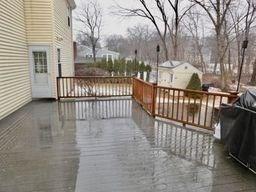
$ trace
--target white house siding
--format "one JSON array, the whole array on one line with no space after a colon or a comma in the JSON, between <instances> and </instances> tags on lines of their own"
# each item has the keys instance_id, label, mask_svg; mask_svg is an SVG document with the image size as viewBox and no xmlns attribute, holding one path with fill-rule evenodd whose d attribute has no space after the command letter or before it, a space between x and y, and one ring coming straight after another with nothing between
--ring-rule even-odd
<instances>
[{"instance_id":1,"label":"white house siding","mask_svg":"<svg viewBox=\"0 0 256 192\"><path fill-rule=\"evenodd\" d=\"M55 79L54 57L53 49L54 51L53 41L54 43L53 30L53 25L54 27L53 18L53 0L24 0L25 6L26 27L27 33L27 40L28 46L49 46L49 56L50 60L49 61L51 71L51 79L50 77L52 83L53 97L54 97L55 83L54 85Z\"/></svg>"},{"instance_id":2,"label":"white house siding","mask_svg":"<svg viewBox=\"0 0 256 192\"><path fill-rule=\"evenodd\" d=\"M31 90L29 70L28 55L28 51L26 39L26 32L24 10L24 4L23 0L1 0L0 3L0 57L0 119L5 117L30 101L31 101Z\"/></svg>"},{"instance_id":3,"label":"white house siding","mask_svg":"<svg viewBox=\"0 0 256 192\"><path fill-rule=\"evenodd\" d=\"M53 50L54 56L53 55L54 60L54 64L56 73L56 76L58 72L57 69L58 60L57 59L57 49L59 48L61 51L62 76L74 76L74 63L73 48L72 21L72 12L71 8L70 8L68 13L68 9L69 5L67 0L54 0L54 52ZM70 14L70 26L68 26L68 14ZM54 83L55 88L54 90L56 96L56 82Z\"/></svg>"},{"instance_id":4,"label":"white house siding","mask_svg":"<svg viewBox=\"0 0 256 192\"><path fill-rule=\"evenodd\" d=\"M202 82L202 72L201 72L190 64L182 64L182 65L172 68L164 67L160 67L159 70L159 85L164 86L169 86L174 88L178 88L185 89L187 86L193 74L193 73L197 73ZM172 82L171 80L171 74L173 74Z\"/></svg>"},{"instance_id":5,"label":"white house siding","mask_svg":"<svg viewBox=\"0 0 256 192\"><path fill-rule=\"evenodd\" d=\"M173 69L174 74L174 78L173 87L181 88L185 89L187 86L193 74L193 73L197 73L202 82L202 72L201 72L191 65L189 65L183 64L185 65L181 65Z\"/></svg>"},{"instance_id":6,"label":"white house siding","mask_svg":"<svg viewBox=\"0 0 256 192\"><path fill-rule=\"evenodd\" d=\"M38 44L36 45L45 44L52 44L53 39L52 36L53 29L52 20L53 16L52 11L52 0L24 0L25 6L26 25L27 31L27 38L28 44Z\"/></svg>"},{"instance_id":7,"label":"white house siding","mask_svg":"<svg viewBox=\"0 0 256 192\"><path fill-rule=\"evenodd\" d=\"M170 69L160 68L159 71L159 84L162 86L168 86L173 87L173 83L171 79L171 74L173 74L173 71Z\"/></svg>"}]
</instances>

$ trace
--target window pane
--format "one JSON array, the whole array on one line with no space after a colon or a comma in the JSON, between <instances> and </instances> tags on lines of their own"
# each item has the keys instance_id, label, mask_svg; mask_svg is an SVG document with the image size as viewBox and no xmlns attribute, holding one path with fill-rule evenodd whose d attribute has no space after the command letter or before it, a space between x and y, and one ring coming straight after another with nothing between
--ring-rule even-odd
<instances>
[{"instance_id":1,"label":"window pane","mask_svg":"<svg viewBox=\"0 0 256 192\"><path fill-rule=\"evenodd\" d=\"M35 74L36 73L46 73L48 72L47 65L47 57L46 52L33 52L34 62L35 67L34 65Z\"/></svg>"}]
</instances>

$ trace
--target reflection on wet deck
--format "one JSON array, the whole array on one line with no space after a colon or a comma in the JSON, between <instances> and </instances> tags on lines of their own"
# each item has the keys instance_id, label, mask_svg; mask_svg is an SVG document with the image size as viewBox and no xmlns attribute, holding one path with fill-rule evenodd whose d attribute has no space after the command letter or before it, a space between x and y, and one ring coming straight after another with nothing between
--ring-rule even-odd
<instances>
[{"instance_id":1,"label":"reflection on wet deck","mask_svg":"<svg viewBox=\"0 0 256 192\"><path fill-rule=\"evenodd\" d=\"M88 101L66 102L61 102L59 105L59 110L62 114L60 115L66 120L88 120L93 119L95 120L100 119L121 118L127 118L132 116L132 100L130 99L121 99L119 100L100 100L92 101L94 100Z\"/></svg>"},{"instance_id":2,"label":"reflection on wet deck","mask_svg":"<svg viewBox=\"0 0 256 192\"><path fill-rule=\"evenodd\" d=\"M156 146L162 148L168 153L173 154L190 161L195 161L203 165L206 165L213 168L215 164L213 152L213 140L212 136L208 134L204 134L196 131L186 129L175 125L169 124L162 122L156 122L155 129L156 130L155 137Z\"/></svg>"},{"instance_id":3,"label":"reflection on wet deck","mask_svg":"<svg viewBox=\"0 0 256 192\"><path fill-rule=\"evenodd\" d=\"M218 191L256 191L256 177L224 154L222 145L215 143L211 135L189 129L176 125L156 120L147 115L135 102L129 99L109 100L66 102L33 102L0 123L0 192L12 192L16 191L23 192L102 192L148 192L163 191L167 192L174 191L191 192Z\"/></svg>"}]
</instances>

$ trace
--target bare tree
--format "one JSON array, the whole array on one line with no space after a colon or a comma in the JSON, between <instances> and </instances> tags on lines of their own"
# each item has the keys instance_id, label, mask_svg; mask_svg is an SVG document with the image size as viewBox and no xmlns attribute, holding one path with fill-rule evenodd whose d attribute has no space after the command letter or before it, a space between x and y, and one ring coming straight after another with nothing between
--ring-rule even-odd
<instances>
[{"instance_id":1,"label":"bare tree","mask_svg":"<svg viewBox=\"0 0 256 192\"><path fill-rule=\"evenodd\" d=\"M256 85L256 57L253 64L253 72L251 77L251 81L250 84L252 85Z\"/></svg>"},{"instance_id":2,"label":"bare tree","mask_svg":"<svg viewBox=\"0 0 256 192\"><path fill-rule=\"evenodd\" d=\"M156 43L154 41L155 34L154 31L152 31L148 25L137 25L131 28L128 28L127 32L128 36L128 41L131 47L136 47L138 51L138 59L142 60L143 61L150 61L155 55L155 47ZM130 50L132 51L131 53L135 50Z\"/></svg>"},{"instance_id":3,"label":"bare tree","mask_svg":"<svg viewBox=\"0 0 256 192\"><path fill-rule=\"evenodd\" d=\"M203 51L204 42L203 44L204 38L204 25L203 21L200 20L201 15L197 12L191 12L191 11L187 14L188 18L188 23L184 23L184 25L187 29L191 35L193 39L194 46L198 55L199 59L197 64L201 65L202 70L205 74L206 70L206 64L204 60ZM201 26L202 34L200 34L200 26Z\"/></svg>"},{"instance_id":4,"label":"bare tree","mask_svg":"<svg viewBox=\"0 0 256 192\"><path fill-rule=\"evenodd\" d=\"M76 40L79 45L84 45L90 47L92 47L91 39L86 35L85 36L84 32L79 32L76 36ZM97 48L101 48L101 44L100 41L98 41L96 47Z\"/></svg>"},{"instance_id":5,"label":"bare tree","mask_svg":"<svg viewBox=\"0 0 256 192\"><path fill-rule=\"evenodd\" d=\"M155 1L157 7L158 15L154 15L153 10L148 4L145 0L137 0L141 7L137 8L128 8L117 5L118 10L116 14L127 17L141 17L146 19L150 21L154 26L161 40L163 47L166 61L167 60L169 60L169 52L168 47L166 42L168 29L168 19L165 12L164 8L164 4L159 0L154 0L154 3ZM163 26L163 30L161 30L161 26Z\"/></svg>"},{"instance_id":6,"label":"bare tree","mask_svg":"<svg viewBox=\"0 0 256 192\"><path fill-rule=\"evenodd\" d=\"M226 43L225 34L223 33L224 29L225 21L227 19L228 11L230 7L233 0L211 0L207 1L201 0L192 0L197 4L205 11L208 16L214 27L215 34L217 45L216 49L217 55L217 62L220 66L221 76L221 88L223 89L227 89L227 80L225 68L224 64L224 60L227 49L227 46L224 44Z\"/></svg>"},{"instance_id":7,"label":"bare tree","mask_svg":"<svg viewBox=\"0 0 256 192\"><path fill-rule=\"evenodd\" d=\"M105 44L107 48L113 51L120 52L122 54L125 48L124 47L125 44L127 44L125 37L124 37L121 35L112 35L108 36L105 40Z\"/></svg>"},{"instance_id":8,"label":"bare tree","mask_svg":"<svg viewBox=\"0 0 256 192\"><path fill-rule=\"evenodd\" d=\"M156 63L155 51L156 45L160 42L161 42L158 35L156 31L151 29L148 25L136 25L133 27L131 27L127 29L127 37L125 37L118 35L110 35L110 36L106 38L105 42L106 46L107 47L111 50L116 51L120 53L121 57L133 57L134 55L135 48L136 48L138 52L137 59L144 61L148 64L152 64ZM164 56L161 53L160 58L160 60L165 60Z\"/></svg>"},{"instance_id":9,"label":"bare tree","mask_svg":"<svg viewBox=\"0 0 256 192\"><path fill-rule=\"evenodd\" d=\"M137 0L140 4L142 8L129 8L118 6L119 10L118 13L123 16L127 16L129 17L133 16L137 16L148 19L155 27L162 42L166 60L170 59L169 58L169 51L167 43L167 35L170 35L173 50L172 59L179 59L179 37L180 25L183 18L186 14L195 4L190 5L189 7L185 6L185 7L181 5L182 0L168 0L167 2L163 0L153 0L154 4L157 9L150 7L148 3L144 0ZM154 15L155 10L157 10L159 14ZM163 26L163 30L161 30L161 26ZM172 12L169 12L171 7ZM166 5L170 5L170 8L168 6Z\"/></svg>"},{"instance_id":10,"label":"bare tree","mask_svg":"<svg viewBox=\"0 0 256 192\"><path fill-rule=\"evenodd\" d=\"M93 1L93 0L83 4L82 5L78 12L76 20L82 23L84 27L84 29L80 32L88 38L92 47L93 59L95 63L96 61L96 50L98 43L100 39L102 24L102 10L100 6L97 1Z\"/></svg>"},{"instance_id":11,"label":"bare tree","mask_svg":"<svg viewBox=\"0 0 256 192\"><path fill-rule=\"evenodd\" d=\"M252 24L256 21L256 4L255 0L247 0L247 11L246 15L244 35L245 37L245 41L249 41L249 37L252 26L253 28ZM256 62L256 58L254 62L253 72L250 84L255 84L256 80L256 66L255 68ZM242 71L242 67L241 65L241 69Z\"/></svg>"},{"instance_id":12,"label":"bare tree","mask_svg":"<svg viewBox=\"0 0 256 192\"><path fill-rule=\"evenodd\" d=\"M179 53L179 40L180 34L179 36L181 22L183 18L194 5L194 4L189 5L191 6L187 6L181 5L182 0L168 0L168 2L172 10L173 10L174 15L172 18L171 23L172 24L168 23L168 27L172 43L173 51L173 58L176 59L181 59ZM186 4L188 2L187 0ZM169 11L164 11L167 12Z\"/></svg>"},{"instance_id":13,"label":"bare tree","mask_svg":"<svg viewBox=\"0 0 256 192\"><path fill-rule=\"evenodd\" d=\"M239 23L236 25L234 25L235 38L237 50L236 48L237 55L236 58L237 56L237 69L240 64L241 62L241 58L242 52L241 54L242 48L241 50L242 40L242 28L240 24L240 22L244 16L244 14L239 11L239 7L235 7L237 8L232 11L230 10L231 19L233 23Z\"/></svg>"}]
</instances>

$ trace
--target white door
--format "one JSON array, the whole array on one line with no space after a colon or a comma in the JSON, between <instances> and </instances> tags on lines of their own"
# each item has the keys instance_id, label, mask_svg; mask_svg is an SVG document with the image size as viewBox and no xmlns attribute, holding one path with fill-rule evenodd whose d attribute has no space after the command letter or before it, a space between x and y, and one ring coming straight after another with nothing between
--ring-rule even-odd
<instances>
[{"instance_id":1,"label":"white door","mask_svg":"<svg viewBox=\"0 0 256 192\"><path fill-rule=\"evenodd\" d=\"M35 98L50 98L52 97L51 84L50 61L49 52L49 46L30 46L29 48L30 62L31 75L32 89L32 97Z\"/></svg>"}]
</instances>

